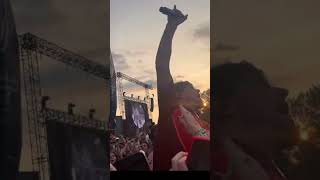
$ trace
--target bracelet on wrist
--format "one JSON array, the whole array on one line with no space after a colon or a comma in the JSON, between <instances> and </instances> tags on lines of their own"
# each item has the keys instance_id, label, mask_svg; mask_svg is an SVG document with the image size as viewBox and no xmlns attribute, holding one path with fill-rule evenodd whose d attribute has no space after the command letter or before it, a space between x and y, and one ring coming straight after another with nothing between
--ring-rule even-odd
<instances>
[{"instance_id":1,"label":"bracelet on wrist","mask_svg":"<svg viewBox=\"0 0 320 180\"><path fill-rule=\"evenodd\" d=\"M208 132L202 128L201 127L198 131L193 134L195 136L208 136Z\"/></svg>"}]
</instances>

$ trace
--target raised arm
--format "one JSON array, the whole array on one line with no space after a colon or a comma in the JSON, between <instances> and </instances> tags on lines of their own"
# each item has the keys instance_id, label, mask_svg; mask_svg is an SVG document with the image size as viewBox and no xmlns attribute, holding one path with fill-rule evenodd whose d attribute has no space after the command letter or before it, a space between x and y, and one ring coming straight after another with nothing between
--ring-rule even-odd
<instances>
[{"instance_id":1,"label":"raised arm","mask_svg":"<svg viewBox=\"0 0 320 180\"><path fill-rule=\"evenodd\" d=\"M158 78L160 77L160 81L164 76L167 78L165 82L173 80L172 79L169 66L170 65L170 61L172 48L172 42L174 34L177 28L177 26L167 23L163 34L160 42L156 58L156 67Z\"/></svg>"},{"instance_id":2,"label":"raised arm","mask_svg":"<svg viewBox=\"0 0 320 180\"><path fill-rule=\"evenodd\" d=\"M176 103L176 97L173 80L169 69L172 46L172 42L174 34L179 24L183 23L187 18L187 16L185 16L178 10L174 7L173 11L175 15L168 15L168 21L161 39L156 57L157 86L158 95L159 117L157 128L157 132L155 137L153 163L153 170L169 170L171 166L171 159L180 149L179 141L176 135L175 129L173 123L167 121L170 121L171 112L172 108Z\"/></svg>"},{"instance_id":3,"label":"raised arm","mask_svg":"<svg viewBox=\"0 0 320 180\"><path fill-rule=\"evenodd\" d=\"M177 10L175 5L173 10L177 16L169 15L168 16L168 22L166 26L159 45L158 50L156 57L156 68L157 74L158 88L159 100L168 98L170 97L166 97L166 95L170 96L170 95L174 94L173 78L172 77L170 71L170 62L172 47L172 43L173 37L177 28L179 24L183 23L187 18L187 15L183 15L181 11Z\"/></svg>"}]
</instances>

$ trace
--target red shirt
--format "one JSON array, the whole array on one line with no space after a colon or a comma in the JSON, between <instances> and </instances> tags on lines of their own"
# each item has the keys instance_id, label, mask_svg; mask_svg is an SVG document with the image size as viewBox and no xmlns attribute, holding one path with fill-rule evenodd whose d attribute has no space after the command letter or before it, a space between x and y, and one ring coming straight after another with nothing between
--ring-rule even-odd
<instances>
[{"instance_id":1,"label":"red shirt","mask_svg":"<svg viewBox=\"0 0 320 180\"><path fill-rule=\"evenodd\" d=\"M154 170L158 170L165 171L169 170L171 167L171 160L178 152L182 151L186 152L190 152L193 141L198 137L194 137L185 130L183 125L178 121L178 118L181 114L180 108L176 105L171 112L171 116L166 124L162 123L159 127L159 131L157 137L157 139L154 150ZM202 122L196 114L192 112L195 118L204 129L208 130L208 125Z\"/></svg>"},{"instance_id":2,"label":"red shirt","mask_svg":"<svg viewBox=\"0 0 320 180\"><path fill-rule=\"evenodd\" d=\"M172 115L172 119L176 132L178 138L181 145L182 145L185 152L189 152L191 151L191 147L193 142L197 137L193 137L192 135L188 133L182 124L178 121L178 117L181 116L181 111L179 107L176 107ZM203 123L200 119L196 113L191 112L193 115L195 119L200 125L200 126L208 131L208 127L207 124Z\"/></svg>"}]
</instances>

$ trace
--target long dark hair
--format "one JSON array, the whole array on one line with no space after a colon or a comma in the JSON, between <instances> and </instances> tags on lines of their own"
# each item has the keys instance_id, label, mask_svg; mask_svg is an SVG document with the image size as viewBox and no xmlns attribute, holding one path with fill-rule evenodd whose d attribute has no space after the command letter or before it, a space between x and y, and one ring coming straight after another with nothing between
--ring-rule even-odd
<instances>
[{"instance_id":1,"label":"long dark hair","mask_svg":"<svg viewBox=\"0 0 320 180\"><path fill-rule=\"evenodd\" d=\"M270 85L262 70L258 69L252 64L246 61L242 61L238 63L232 63L230 62L213 66L211 69L211 98L211 108L211 113L213 113L212 119L211 134L211 139L214 140L214 139L224 123L225 115L224 113L227 107L227 103L230 97L236 95L239 89L245 87L250 87L254 88L258 85L263 85L268 86Z\"/></svg>"}]
</instances>

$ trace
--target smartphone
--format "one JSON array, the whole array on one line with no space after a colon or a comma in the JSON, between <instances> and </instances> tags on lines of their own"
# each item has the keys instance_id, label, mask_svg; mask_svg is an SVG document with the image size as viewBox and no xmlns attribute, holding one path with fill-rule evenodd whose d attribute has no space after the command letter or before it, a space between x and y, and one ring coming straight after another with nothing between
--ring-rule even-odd
<instances>
[{"instance_id":1,"label":"smartphone","mask_svg":"<svg viewBox=\"0 0 320 180\"><path fill-rule=\"evenodd\" d=\"M202 138L198 137L200 138L195 138L193 141L191 150L190 151L186 162L187 162L188 169L191 171L210 171L210 163L211 165L210 159L211 161L210 154L210 140L203 138Z\"/></svg>"},{"instance_id":2,"label":"smartphone","mask_svg":"<svg viewBox=\"0 0 320 180\"><path fill-rule=\"evenodd\" d=\"M116 162L114 165L114 166L117 170L118 171L150 171L150 169L147 161L144 155L143 154L139 152L139 153L134 154Z\"/></svg>"}]
</instances>

